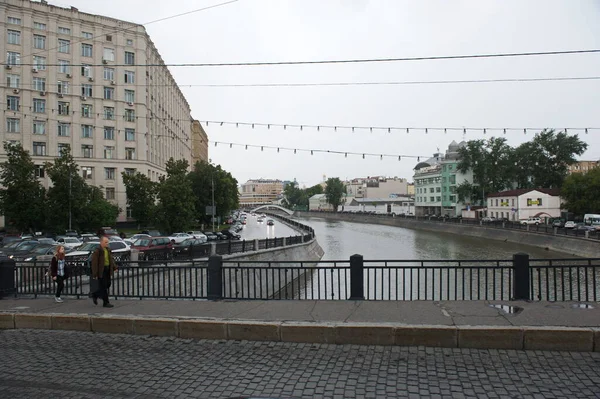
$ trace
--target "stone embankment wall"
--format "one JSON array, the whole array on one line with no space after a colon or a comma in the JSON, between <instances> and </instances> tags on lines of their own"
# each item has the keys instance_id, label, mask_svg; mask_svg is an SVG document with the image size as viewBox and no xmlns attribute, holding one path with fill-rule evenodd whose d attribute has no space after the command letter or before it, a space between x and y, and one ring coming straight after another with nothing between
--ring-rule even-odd
<instances>
[{"instance_id":1,"label":"stone embankment wall","mask_svg":"<svg viewBox=\"0 0 600 399\"><path fill-rule=\"evenodd\" d=\"M534 246L575 256L593 258L600 257L600 241L596 240L558 235L543 234L518 230L496 228L466 224L448 223L433 221L407 219L400 217L384 217L356 214L296 212L295 215L301 217L314 217L360 223L387 225L411 229L428 231L436 233L471 236Z\"/></svg>"}]
</instances>

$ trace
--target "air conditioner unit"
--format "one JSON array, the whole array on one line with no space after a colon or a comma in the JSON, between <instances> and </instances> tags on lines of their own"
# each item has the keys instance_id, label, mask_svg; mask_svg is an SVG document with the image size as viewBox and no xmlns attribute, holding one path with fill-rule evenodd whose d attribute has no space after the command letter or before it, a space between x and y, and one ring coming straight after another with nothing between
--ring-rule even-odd
<instances>
[{"instance_id":1,"label":"air conditioner unit","mask_svg":"<svg viewBox=\"0 0 600 399\"><path fill-rule=\"evenodd\" d=\"M91 77L89 77L88 81L89 79L89 82L94 82L94 79Z\"/></svg>"},{"instance_id":2,"label":"air conditioner unit","mask_svg":"<svg viewBox=\"0 0 600 399\"><path fill-rule=\"evenodd\" d=\"M46 92L44 91L40 91L40 96L45 96L46 94Z\"/></svg>"},{"instance_id":3,"label":"air conditioner unit","mask_svg":"<svg viewBox=\"0 0 600 399\"><path fill-rule=\"evenodd\" d=\"M72 78L72 75L68 73L66 75L67 78Z\"/></svg>"},{"instance_id":4,"label":"air conditioner unit","mask_svg":"<svg viewBox=\"0 0 600 399\"><path fill-rule=\"evenodd\" d=\"M103 59L102 62L104 64L108 64L108 61L105 59Z\"/></svg>"},{"instance_id":5,"label":"air conditioner unit","mask_svg":"<svg viewBox=\"0 0 600 399\"><path fill-rule=\"evenodd\" d=\"M88 100L87 99L87 97L85 96L81 96L81 99L84 101Z\"/></svg>"},{"instance_id":6,"label":"air conditioner unit","mask_svg":"<svg viewBox=\"0 0 600 399\"><path fill-rule=\"evenodd\" d=\"M5 65L5 69L9 69L8 70L12 69L12 66L10 65Z\"/></svg>"},{"instance_id":7,"label":"air conditioner unit","mask_svg":"<svg viewBox=\"0 0 600 399\"><path fill-rule=\"evenodd\" d=\"M133 106L135 104L132 102L127 102L128 107L129 106Z\"/></svg>"},{"instance_id":8,"label":"air conditioner unit","mask_svg":"<svg viewBox=\"0 0 600 399\"><path fill-rule=\"evenodd\" d=\"M15 94L19 94L20 90L18 89L14 89L13 92Z\"/></svg>"},{"instance_id":9,"label":"air conditioner unit","mask_svg":"<svg viewBox=\"0 0 600 399\"><path fill-rule=\"evenodd\" d=\"M35 73L39 72L38 71L38 68L34 67L33 69L32 67L32 72Z\"/></svg>"},{"instance_id":10,"label":"air conditioner unit","mask_svg":"<svg viewBox=\"0 0 600 399\"><path fill-rule=\"evenodd\" d=\"M111 83L111 85L116 85L116 81L112 80Z\"/></svg>"}]
</instances>

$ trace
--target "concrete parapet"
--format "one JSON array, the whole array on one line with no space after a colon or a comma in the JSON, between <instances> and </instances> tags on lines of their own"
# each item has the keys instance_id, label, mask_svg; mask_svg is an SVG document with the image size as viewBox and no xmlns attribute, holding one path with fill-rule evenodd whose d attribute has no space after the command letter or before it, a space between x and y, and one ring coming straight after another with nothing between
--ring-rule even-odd
<instances>
[{"instance_id":1,"label":"concrete parapet","mask_svg":"<svg viewBox=\"0 0 600 399\"><path fill-rule=\"evenodd\" d=\"M91 331L91 324L90 317L86 315L52 315L52 329L55 330L87 331Z\"/></svg>"},{"instance_id":2,"label":"concrete parapet","mask_svg":"<svg viewBox=\"0 0 600 399\"><path fill-rule=\"evenodd\" d=\"M304 323L282 323L280 329L281 341L286 342L313 343L336 343L336 329L334 325L328 325Z\"/></svg>"},{"instance_id":3,"label":"concrete parapet","mask_svg":"<svg viewBox=\"0 0 600 399\"><path fill-rule=\"evenodd\" d=\"M374 345L394 345L395 340L394 335L394 327L387 325L362 325L340 324L335 327L336 335L335 343L338 344Z\"/></svg>"},{"instance_id":4,"label":"concrete parapet","mask_svg":"<svg viewBox=\"0 0 600 399\"><path fill-rule=\"evenodd\" d=\"M192 339L223 340L227 340L227 325L224 321L201 320L179 320L178 324L179 334L179 338Z\"/></svg>"},{"instance_id":5,"label":"concrete parapet","mask_svg":"<svg viewBox=\"0 0 600 399\"><path fill-rule=\"evenodd\" d=\"M134 318L118 317L92 317L91 320L92 331L102 333L130 334L134 333Z\"/></svg>"},{"instance_id":6,"label":"concrete parapet","mask_svg":"<svg viewBox=\"0 0 600 399\"><path fill-rule=\"evenodd\" d=\"M600 352L600 328L593 328L594 338L594 351L596 352Z\"/></svg>"},{"instance_id":7,"label":"concrete parapet","mask_svg":"<svg viewBox=\"0 0 600 399\"><path fill-rule=\"evenodd\" d=\"M139 335L164 336L178 337L178 323L176 319L156 318L137 318L133 320L133 328L134 334Z\"/></svg>"},{"instance_id":8,"label":"concrete parapet","mask_svg":"<svg viewBox=\"0 0 600 399\"><path fill-rule=\"evenodd\" d=\"M4 314L0 314L0 329L14 329L15 327L14 314L10 313L2 313Z\"/></svg>"},{"instance_id":9,"label":"concrete parapet","mask_svg":"<svg viewBox=\"0 0 600 399\"><path fill-rule=\"evenodd\" d=\"M51 330L51 315L47 314L15 314L14 318L15 324L15 328L20 329L42 329Z\"/></svg>"},{"instance_id":10,"label":"concrete parapet","mask_svg":"<svg viewBox=\"0 0 600 399\"><path fill-rule=\"evenodd\" d=\"M516 350L523 349L523 329L519 327L506 327L502 326L498 327L486 326L487 327L473 326L458 326L458 348L465 348L490 349L514 349Z\"/></svg>"},{"instance_id":11,"label":"concrete parapet","mask_svg":"<svg viewBox=\"0 0 600 399\"><path fill-rule=\"evenodd\" d=\"M529 350L543 350L566 351L590 351L594 350L594 332L589 328L575 328L553 327L543 327L527 328L524 329L524 349Z\"/></svg>"},{"instance_id":12,"label":"concrete parapet","mask_svg":"<svg viewBox=\"0 0 600 399\"><path fill-rule=\"evenodd\" d=\"M280 341L279 328L279 323L263 323L255 321L250 322L242 321L232 321L227 323L228 335L228 339L235 340L264 341Z\"/></svg>"},{"instance_id":13,"label":"concrete parapet","mask_svg":"<svg viewBox=\"0 0 600 399\"><path fill-rule=\"evenodd\" d=\"M433 326L419 325L411 326L408 325L395 328L395 345L404 346L420 346L439 347L456 348L458 345L458 329L454 326Z\"/></svg>"}]
</instances>

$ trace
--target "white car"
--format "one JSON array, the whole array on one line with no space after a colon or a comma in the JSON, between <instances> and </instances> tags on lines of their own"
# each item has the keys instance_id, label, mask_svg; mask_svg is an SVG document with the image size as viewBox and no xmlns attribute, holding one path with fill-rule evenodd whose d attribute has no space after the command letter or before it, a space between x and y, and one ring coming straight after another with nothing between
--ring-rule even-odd
<instances>
[{"instance_id":1,"label":"white car","mask_svg":"<svg viewBox=\"0 0 600 399\"><path fill-rule=\"evenodd\" d=\"M191 231L187 233L192 236L195 239L201 240L203 242L207 242L208 240L208 238L203 232L199 231Z\"/></svg>"},{"instance_id":2,"label":"white car","mask_svg":"<svg viewBox=\"0 0 600 399\"><path fill-rule=\"evenodd\" d=\"M170 241L174 243L174 244L178 244L189 238L194 238L194 236L190 234L186 233L176 233L168 237Z\"/></svg>"},{"instance_id":3,"label":"white car","mask_svg":"<svg viewBox=\"0 0 600 399\"><path fill-rule=\"evenodd\" d=\"M542 223L541 219L538 217L532 217L526 220L522 220L521 219L520 224L525 225L538 225Z\"/></svg>"},{"instance_id":4,"label":"white car","mask_svg":"<svg viewBox=\"0 0 600 399\"><path fill-rule=\"evenodd\" d=\"M100 246L100 241L91 241L85 243L75 250L66 254L65 257L68 261L70 259L83 258L88 259L89 257L96 248ZM118 257L129 256L130 250L130 246L123 241L109 241L109 247L114 257Z\"/></svg>"},{"instance_id":5,"label":"white car","mask_svg":"<svg viewBox=\"0 0 600 399\"><path fill-rule=\"evenodd\" d=\"M564 227L566 229L573 229L577 226L575 222L573 221L566 221Z\"/></svg>"},{"instance_id":6,"label":"white car","mask_svg":"<svg viewBox=\"0 0 600 399\"><path fill-rule=\"evenodd\" d=\"M63 246L68 249L72 249L77 247L81 245L82 243L78 238L72 237L62 237L57 240L58 245L63 245Z\"/></svg>"}]
</instances>

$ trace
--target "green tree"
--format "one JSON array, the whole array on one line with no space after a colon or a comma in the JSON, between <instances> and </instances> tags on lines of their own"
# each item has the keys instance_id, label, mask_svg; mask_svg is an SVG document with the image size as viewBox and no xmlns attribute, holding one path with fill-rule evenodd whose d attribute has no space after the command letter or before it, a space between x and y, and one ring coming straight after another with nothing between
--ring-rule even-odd
<instances>
[{"instance_id":1,"label":"green tree","mask_svg":"<svg viewBox=\"0 0 600 399\"><path fill-rule=\"evenodd\" d=\"M304 206L305 202L307 203L308 199L306 191L299 188L297 182L291 182L285 186L284 191L284 198L285 203L290 209L294 209L299 206Z\"/></svg>"},{"instance_id":2,"label":"green tree","mask_svg":"<svg viewBox=\"0 0 600 399\"><path fill-rule=\"evenodd\" d=\"M41 229L44 225L45 191L35 175L35 166L28 152L19 144L4 143L4 149L7 154L7 161L0 166L0 177L3 187L0 191L0 213L5 215L6 224L11 225L20 231L34 230Z\"/></svg>"},{"instance_id":3,"label":"green tree","mask_svg":"<svg viewBox=\"0 0 600 399\"><path fill-rule=\"evenodd\" d=\"M101 187L89 186L86 187L86 201L85 208L86 212L78 219L77 224L82 230L91 231L97 231L97 229L103 226L112 226L115 222L121 210L118 206L113 204L106 200Z\"/></svg>"},{"instance_id":4,"label":"green tree","mask_svg":"<svg viewBox=\"0 0 600 399\"><path fill-rule=\"evenodd\" d=\"M134 174L129 174L123 171L122 176L126 190L127 204L131 210L132 216L138 222L138 228L152 224L155 211L157 188L157 184L151 181L146 175L138 172Z\"/></svg>"},{"instance_id":5,"label":"green tree","mask_svg":"<svg viewBox=\"0 0 600 399\"><path fill-rule=\"evenodd\" d=\"M482 195L481 189L478 185L474 185L467 181L465 181L456 187L456 193L458 197L458 201L464 203L469 203L473 204L476 203L480 203L482 199L481 195Z\"/></svg>"},{"instance_id":6,"label":"green tree","mask_svg":"<svg viewBox=\"0 0 600 399\"><path fill-rule=\"evenodd\" d=\"M205 221L209 221L206 214L206 206L212 206L212 191L214 182L214 192L215 204L217 215L223 217L229 215L231 211L239 207L239 201L238 182L230 173L222 169L220 165L216 166L210 163L201 161L194 164L194 169L190 172L189 177L195 198L195 207L197 216Z\"/></svg>"},{"instance_id":7,"label":"green tree","mask_svg":"<svg viewBox=\"0 0 600 399\"><path fill-rule=\"evenodd\" d=\"M187 172L188 164L187 160L179 160L175 161L172 157L166 164L166 168L167 176L161 176L157 192L158 196L157 213L156 211L157 222L161 229L168 233L187 230L193 225L196 218L194 193Z\"/></svg>"},{"instance_id":8,"label":"green tree","mask_svg":"<svg viewBox=\"0 0 600 399\"><path fill-rule=\"evenodd\" d=\"M562 208L579 215L583 215L587 213L600 213L600 168L595 168L584 174L580 173L574 173L570 175L565 179L561 189L561 198L565 201L562 205Z\"/></svg>"},{"instance_id":9,"label":"green tree","mask_svg":"<svg viewBox=\"0 0 600 399\"><path fill-rule=\"evenodd\" d=\"M333 209L337 212L337 210L342 201L343 197L346 192L346 188L343 183L340 179L336 177L337 178L329 178L326 182L326 187L325 192L326 198L328 203L332 205Z\"/></svg>"},{"instance_id":10,"label":"green tree","mask_svg":"<svg viewBox=\"0 0 600 399\"><path fill-rule=\"evenodd\" d=\"M519 188L560 188L568 174L568 166L576 162L575 155L582 155L588 147L587 143L580 140L578 135L570 136L564 132L557 133L553 130L545 130L536 134L532 140L521 145L515 150L513 161L515 178Z\"/></svg>"},{"instance_id":11,"label":"green tree","mask_svg":"<svg viewBox=\"0 0 600 399\"><path fill-rule=\"evenodd\" d=\"M323 194L323 188L321 184L316 184L318 185L315 185L306 189L307 198L309 198L317 194ZM305 205L309 205L307 201Z\"/></svg>"}]
</instances>

